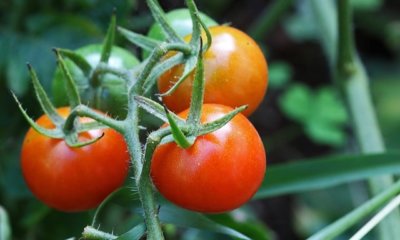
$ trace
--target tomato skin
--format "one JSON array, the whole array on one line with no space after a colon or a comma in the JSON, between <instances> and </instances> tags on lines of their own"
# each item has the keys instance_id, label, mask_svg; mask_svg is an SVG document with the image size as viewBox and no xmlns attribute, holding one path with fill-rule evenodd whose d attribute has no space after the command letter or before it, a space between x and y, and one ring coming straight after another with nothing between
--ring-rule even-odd
<instances>
[{"instance_id":1,"label":"tomato skin","mask_svg":"<svg viewBox=\"0 0 400 240\"><path fill-rule=\"evenodd\" d=\"M111 74L106 74L101 76L101 83L96 87L71 60L66 59L66 63L76 84L83 103L107 113L115 117L122 117L126 116L127 104L127 87L124 79ZM135 66L139 63L138 59L129 52L114 45L108 62L111 67L118 68L131 68ZM68 105L68 101L67 94L65 90L65 79L64 75L59 67L56 68L52 84L53 99L56 106L64 106ZM80 48L74 51L83 56L93 68L100 62L102 48L102 44L92 44Z\"/></svg>"},{"instance_id":2,"label":"tomato skin","mask_svg":"<svg viewBox=\"0 0 400 240\"><path fill-rule=\"evenodd\" d=\"M266 169L266 156L262 142L256 130L247 118L239 114L223 127L214 132L198 137L193 145L187 149L181 148L174 143L169 143L157 146L153 156L151 167L151 174L154 184L163 196L177 205L190 210L209 213L215 213L229 211L242 205L252 197L260 185L264 177ZM230 107L213 104L204 104L201 119L203 123L215 120L232 110ZM178 115L185 118L188 114L188 109Z\"/></svg>"},{"instance_id":3,"label":"tomato skin","mask_svg":"<svg viewBox=\"0 0 400 240\"><path fill-rule=\"evenodd\" d=\"M235 108L247 104L248 108L242 113L247 116L254 112L264 98L268 82L268 74L267 63L261 50L253 39L246 34L234 28L227 26L217 26L209 28L213 38L211 48L204 54L205 88L204 103L213 103L225 105ZM189 107L194 74L191 74L177 89L171 96L167 96L163 98L164 103L174 112L179 112ZM165 72L158 80L158 88L161 93L166 92L179 78L183 71L183 66L179 65ZM189 40L190 36L184 39ZM206 39L204 35L202 39Z\"/></svg>"},{"instance_id":4,"label":"tomato skin","mask_svg":"<svg viewBox=\"0 0 400 240\"><path fill-rule=\"evenodd\" d=\"M179 36L183 37L187 35L192 33L192 26L193 26L189 10L184 8L180 9L176 9L169 12L165 14L166 19L171 26L177 33ZM167 40L165 36L160 25L156 21L151 27L147 35L147 36L156 40L162 41ZM215 26L219 24L214 20L205 14L201 12L199 12L200 17L207 27ZM150 53L149 51L143 51L142 57L144 59L148 57Z\"/></svg>"},{"instance_id":5,"label":"tomato skin","mask_svg":"<svg viewBox=\"0 0 400 240\"><path fill-rule=\"evenodd\" d=\"M95 143L79 148L69 148L63 139L53 139L40 134L32 128L28 130L23 143L21 155L21 165L24 178L28 186L35 196L47 205L58 210L68 212L84 211L96 207L112 192L123 184L128 172L129 164L129 156L126 145L122 136L113 129L92 130L79 135L80 140L88 140L100 136L104 131L104 136ZM37 120L38 125L49 128L54 127L47 115L44 115ZM58 108L58 112L65 118L70 110L68 107ZM82 118L81 121L92 121L86 118Z\"/></svg>"}]
</instances>

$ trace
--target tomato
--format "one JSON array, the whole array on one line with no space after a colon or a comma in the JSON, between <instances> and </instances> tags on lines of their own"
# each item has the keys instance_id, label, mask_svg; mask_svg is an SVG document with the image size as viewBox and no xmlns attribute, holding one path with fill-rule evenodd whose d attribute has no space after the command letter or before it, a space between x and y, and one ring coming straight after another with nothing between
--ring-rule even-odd
<instances>
[{"instance_id":1,"label":"tomato","mask_svg":"<svg viewBox=\"0 0 400 240\"><path fill-rule=\"evenodd\" d=\"M204 55L205 87L204 103L213 103L236 107L247 104L248 108L242 113L247 116L254 112L264 98L268 82L268 74L267 63L261 50L254 40L244 33L232 27L226 26L217 26L209 28L212 36L212 44L210 48ZM163 98L164 103L174 112L179 112L189 107L194 74L192 74L182 83L172 95ZM183 65L179 65L165 72L158 80L158 87L160 92L165 93L179 78L183 71ZM189 35L186 40L190 39Z\"/></svg>"},{"instance_id":2,"label":"tomato","mask_svg":"<svg viewBox=\"0 0 400 240\"><path fill-rule=\"evenodd\" d=\"M166 13L166 19L173 29L177 32L179 36L183 37L187 35L192 33L192 22L189 10L187 9L176 9ZM157 40L164 41L166 38L163 32L161 27L159 23L154 23L151 27L147 35L149 37ZM219 24L211 18L205 14L200 12L200 17L203 21L207 27L215 26ZM149 51L143 51L143 60L149 56Z\"/></svg>"},{"instance_id":3,"label":"tomato","mask_svg":"<svg viewBox=\"0 0 400 240\"><path fill-rule=\"evenodd\" d=\"M102 75L100 84L96 87L83 73L76 65L69 60L65 60L73 78L76 83L83 103L107 113L115 117L123 117L126 115L127 103L127 87L125 81L121 78L111 74ZM111 67L118 68L131 68L137 65L139 62L137 58L124 49L114 46L108 62ZM52 88L54 101L57 106L65 106L69 104L64 85L64 75L59 67L56 68ZM80 54L89 62L92 67L96 67L100 60L102 47L99 43L94 45L90 45L77 49L76 53Z\"/></svg>"},{"instance_id":4,"label":"tomato","mask_svg":"<svg viewBox=\"0 0 400 240\"><path fill-rule=\"evenodd\" d=\"M104 133L103 137L95 143L79 148L72 148L67 145L63 139L55 139L42 135L31 128L27 133L23 143L21 155L21 165L24 178L28 186L35 196L47 205L58 210L69 212L88 210L97 206L112 192L123 184L128 172L129 164L129 158L126 145L122 136L113 129L92 130L88 132L81 133L79 137L81 141L92 139L100 136ZM38 125L48 128L54 127L47 115L44 115L37 120ZM71 109L64 107L57 110L63 117L67 116ZM81 122L87 122L92 120L82 117Z\"/></svg>"},{"instance_id":5,"label":"tomato","mask_svg":"<svg viewBox=\"0 0 400 240\"><path fill-rule=\"evenodd\" d=\"M200 212L215 213L228 211L239 207L252 197L262 182L266 169L266 156L263 144L256 130L247 118L240 113L223 127L214 132L198 137L192 146L186 149L181 148L174 142L157 146L152 159L151 168L151 174L154 185L164 197L181 207ZM213 104L204 104L201 119L203 123L215 120L232 110L230 107ZM178 115L184 118L188 116L188 109Z\"/></svg>"}]
</instances>

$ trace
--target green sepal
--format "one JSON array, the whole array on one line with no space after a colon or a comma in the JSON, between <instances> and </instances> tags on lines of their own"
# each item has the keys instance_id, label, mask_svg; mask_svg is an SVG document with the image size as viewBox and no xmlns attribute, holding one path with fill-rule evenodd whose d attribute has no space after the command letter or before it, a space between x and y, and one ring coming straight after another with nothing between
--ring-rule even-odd
<instances>
[{"instance_id":1,"label":"green sepal","mask_svg":"<svg viewBox=\"0 0 400 240\"><path fill-rule=\"evenodd\" d=\"M153 39L138 33L133 32L121 27L118 27L118 32L129 41L134 44L146 50L148 50L150 51L154 49L162 43L162 42Z\"/></svg>"},{"instance_id":2,"label":"green sepal","mask_svg":"<svg viewBox=\"0 0 400 240\"><path fill-rule=\"evenodd\" d=\"M82 239L105 239L110 240L117 239L118 236L105 232L99 230L91 226L86 226L82 234Z\"/></svg>"},{"instance_id":3,"label":"green sepal","mask_svg":"<svg viewBox=\"0 0 400 240\"><path fill-rule=\"evenodd\" d=\"M109 58L111 54L115 38L116 20L116 16L115 9L114 9L112 14L110 24L105 38L103 44L103 46L101 54L100 62L104 63L108 63Z\"/></svg>"},{"instance_id":4,"label":"green sepal","mask_svg":"<svg viewBox=\"0 0 400 240\"><path fill-rule=\"evenodd\" d=\"M204 74L204 69L202 51L202 40L200 37L199 49L195 73L194 80L192 88L192 93L187 123L196 127L194 128L198 128L196 126L200 124L200 119L202 108L204 96L205 83Z\"/></svg>"},{"instance_id":5,"label":"green sepal","mask_svg":"<svg viewBox=\"0 0 400 240\"><path fill-rule=\"evenodd\" d=\"M184 134L180 128L177 123L171 115L169 110L164 106L164 109L170 126L172 135L174 139L178 146L179 146L182 148L187 148L191 146L194 142L195 138L187 138Z\"/></svg>"},{"instance_id":6,"label":"green sepal","mask_svg":"<svg viewBox=\"0 0 400 240\"><path fill-rule=\"evenodd\" d=\"M119 236L116 240L137 240L142 239L142 237L146 232L146 227L144 223L141 223L132 228L127 232Z\"/></svg>"},{"instance_id":7,"label":"green sepal","mask_svg":"<svg viewBox=\"0 0 400 240\"><path fill-rule=\"evenodd\" d=\"M70 105L71 108L73 108L79 105L80 105L81 102L78 90L74 80L73 79L62 56L58 50L59 49L54 49L54 51L57 57L58 63L65 77L65 86Z\"/></svg>"},{"instance_id":8,"label":"green sepal","mask_svg":"<svg viewBox=\"0 0 400 240\"><path fill-rule=\"evenodd\" d=\"M196 66L197 62L197 54L193 56L190 56L186 61L186 63L184 67L184 70L181 76L177 82L167 91L165 93L157 94L160 96L167 96L172 94L187 77L192 73Z\"/></svg>"},{"instance_id":9,"label":"green sepal","mask_svg":"<svg viewBox=\"0 0 400 240\"><path fill-rule=\"evenodd\" d=\"M58 113L48 97L45 91L39 81L37 77L37 75L35 71L30 64L27 64L34 88L36 97L41 107L45 113L51 120L54 124L54 125L58 126L62 124L64 120Z\"/></svg>"},{"instance_id":10,"label":"green sepal","mask_svg":"<svg viewBox=\"0 0 400 240\"><path fill-rule=\"evenodd\" d=\"M185 60L184 54L180 52L162 62L157 65L156 66L147 78L144 84L143 83L144 95L145 95L149 93L157 80L161 75L171 68L180 64L183 64Z\"/></svg>"},{"instance_id":11,"label":"green sepal","mask_svg":"<svg viewBox=\"0 0 400 240\"><path fill-rule=\"evenodd\" d=\"M134 100L136 101L139 106L152 115L158 118L164 122L168 123L168 118L165 111L163 106L156 102L148 98L141 96L134 96ZM171 112L169 112L170 117L172 117L174 121L178 123L179 125L185 123L185 121L181 118L175 114Z\"/></svg>"},{"instance_id":12,"label":"green sepal","mask_svg":"<svg viewBox=\"0 0 400 240\"><path fill-rule=\"evenodd\" d=\"M200 19L198 10L193 0L185 0L187 7L188 5L189 12L191 16L192 24L192 33L191 37L192 37L190 41L190 45L195 46L196 46L199 38L200 38L201 34L201 26L199 22L199 18Z\"/></svg>"},{"instance_id":13,"label":"green sepal","mask_svg":"<svg viewBox=\"0 0 400 240\"><path fill-rule=\"evenodd\" d=\"M92 121L94 122L82 123L80 123L76 128L76 130L78 133L85 132L92 130L102 129L109 128L109 127L96 121Z\"/></svg>"},{"instance_id":14,"label":"green sepal","mask_svg":"<svg viewBox=\"0 0 400 240\"><path fill-rule=\"evenodd\" d=\"M73 51L66 49L57 49L57 51L70 60L83 72L85 76L90 76L90 75L93 70L91 65L90 64L84 57L77 53Z\"/></svg>"},{"instance_id":15,"label":"green sepal","mask_svg":"<svg viewBox=\"0 0 400 240\"><path fill-rule=\"evenodd\" d=\"M169 135L168 135L162 138L161 142L160 140L160 145L169 143L174 142L175 142L174 138L172 134L171 134Z\"/></svg>"},{"instance_id":16,"label":"green sepal","mask_svg":"<svg viewBox=\"0 0 400 240\"><path fill-rule=\"evenodd\" d=\"M222 117L216 120L205 124L201 126L196 135L198 136L206 134L217 130L225 125L233 118L238 114L243 111L247 108L247 105L244 105L233 110Z\"/></svg>"},{"instance_id":17,"label":"green sepal","mask_svg":"<svg viewBox=\"0 0 400 240\"><path fill-rule=\"evenodd\" d=\"M79 141L77 132L71 132L70 134L66 134L64 138L65 141L68 146L73 148L77 148L86 146L94 143L101 139L104 135L104 132L98 137L85 141Z\"/></svg>"},{"instance_id":18,"label":"green sepal","mask_svg":"<svg viewBox=\"0 0 400 240\"><path fill-rule=\"evenodd\" d=\"M169 39L171 43L172 42L180 43L184 43L183 39L182 39L170 25L167 21L166 16L165 18L165 13L162 9L157 1L153 0L147 0L147 4L150 9L152 14L155 21L159 23L161 28L166 36L166 39Z\"/></svg>"},{"instance_id":19,"label":"green sepal","mask_svg":"<svg viewBox=\"0 0 400 240\"><path fill-rule=\"evenodd\" d=\"M206 35L206 39L207 39L206 43L203 42L202 51L204 52L208 50L211 46L212 42L212 37L210 32L207 26L202 20L200 17L197 17L199 22L203 29Z\"/></svg>"},{"instance_id":20,"label":"green sepal","mask_svg":"<svg viewBox=\"0 0 400 240\"><path fill-rule=\"evenodd\" d=\"M33 129L41 134L51 138L62 139L64 136L63 132L58 128L50 129L43 128L42 126L38 125L35 121L30 118L26 112L22 107L22 106L14 93L12 93L12 95L14 98L20 110L24 117L28 122Z\"/></svg>"}]
</instances>

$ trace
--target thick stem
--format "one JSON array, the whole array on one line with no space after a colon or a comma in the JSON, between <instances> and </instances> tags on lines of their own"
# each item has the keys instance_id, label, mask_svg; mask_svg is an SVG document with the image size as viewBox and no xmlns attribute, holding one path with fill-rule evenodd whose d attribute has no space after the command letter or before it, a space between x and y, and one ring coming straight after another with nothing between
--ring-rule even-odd
<instances>
[{"instance_id":1,"label":"thick stem","mask_svg":"<svg viewBox=\"0 0 400 240\"><path fill-rule=\"evenodd\" d=\"M347 100L352 118L357 139L362 153L380 153L385 151L381 133L378 125L369 91L368 80L365 70L360 60L356 54L354 43L354 38L352 28L352 14L349 0L338 0L338 12L339 16L338 23L338 52L336 70L336 75L338 82L341 86ZM378 229L380 234L380 239L392 239L399 235L398 227L400 224L400 216L398 211L394 211L391 215L380 224ZM384 176L371 179L369 181L372 194L376 195L393 184L393 180L392 176Z\"/></svg>"},{"instance_id":2,"label":"thick stem","mask_svg":"<svg viewBox=\"0 0 400 240\"><path fill-rule=\"evenodd\" d=\"M152 185L150 174L151 159L155 149L160 142L162 137L159 133L165 134L167 132L165 130L161 130L161 132L155 132L150 135L147 140L145 151L142 171L138 174L140 178L136 179L138 190L142 204L144 212L145 221L147 228L147 240L159 240L164 239L158 216L158 211L155 200Z\"/></svg>"}]
</instances>

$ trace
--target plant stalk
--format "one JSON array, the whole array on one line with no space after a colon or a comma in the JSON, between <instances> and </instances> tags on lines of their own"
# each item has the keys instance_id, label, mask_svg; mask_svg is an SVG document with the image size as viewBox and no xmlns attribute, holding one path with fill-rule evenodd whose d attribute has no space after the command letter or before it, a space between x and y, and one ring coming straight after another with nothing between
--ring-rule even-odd
<instances>
[{"instance_id":1,"label":"plant stalk","mask_svg":"<svg viewBox=\"0 0 400 240\"><path fill-rule=\"evenodd\" d=\"M385 151L385 147L383 142L382 137L376 117L370 94L368 82L368 77L361 61L357 55L354 42L354 38L352 26L352 11L349 0L337 0L338 14L338 52L336 70L336 78L343 91L346 98L353 121L353 124L361 153L381 153ZM400 235L399 227L400 221L399 211L396 210L378 225L380 239L394 239ZM394 181L392 176L382 176L368 180L371 192L374 195L378 194L392 185Z\"/></svg>"}]
</instances>

